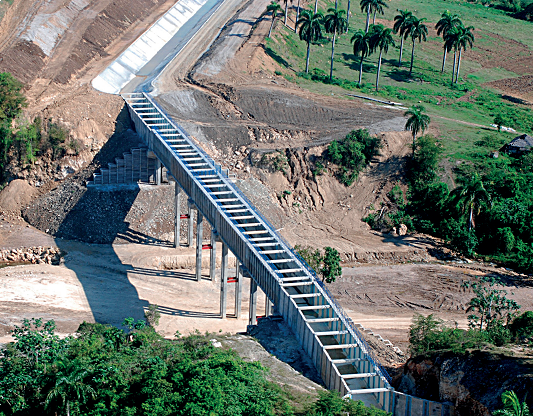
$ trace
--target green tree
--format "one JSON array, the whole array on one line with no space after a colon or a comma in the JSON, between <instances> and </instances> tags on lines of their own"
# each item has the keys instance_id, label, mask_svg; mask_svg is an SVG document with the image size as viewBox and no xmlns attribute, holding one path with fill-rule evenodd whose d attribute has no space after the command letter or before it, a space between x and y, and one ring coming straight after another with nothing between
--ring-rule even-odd
<instances>
[{"instance_id":1,"label":"green tree","mask_svg":"<svg viewBox=\"0 0 533 416\"><path fill-rule=\"evenodd\" d=\"M89 398L95 399L96 393L93 387L88 384L87 380L89 373L74 361L72 362L59 362L60 371L56 374L56 379L54 385L46 397L45 407L64 410L67 416L70 416L73 404L85 404ZM53 406L59 400L59 406Z\"/></svg>"},{"instance_id":2,"label":"green tree","mask_svg":"<svg viewBox=\"0 0 533 416\"><path fill-rule=\"evenodd\" d=\"M322 13L313 13L309 10L303 10L296 25L300 27L299 32L299 37L307 43L306 66L305 72L308 73L309 72L309 68L310 46L311 42L315 42L322 38L322 31L323 17Z\"/></svg>"},{"instance_id":3,"label":"green tree","mask_svg":"<svg viewBox=\"0 0 533 416\"><path fill-rule=\"evenodd\" d=\"M264 14L269 13L271 13L272 17L272 20L268 35L269 39L271 37L271 33L276 19L278 16L282 16L285 15L281 7L277 2L273 1L270 1L272 2L268 5Z\"/></svg>"},{"instance_id":4,"label":"green tree","mask_svg":"<svg viewBox=\"0 0 533 416\"><path fill-rule=\"evenodd\" d=\"M387 8L388 6L384 0L360 0L361 11L364 12L366 11L367 15L366 21L365 32L369 32L369 27L370 15L373 11L373 24L375 24L375 20L377 12L384 15L384 8Z\"/></svg>"},{"instance_id":5,"label":"green tree","mask_svg":"<svg viewBox=\"0 0 533 416\"><path fill-rule=\"evenodd\" d=\"M491 204L491 199L490 195L485 188L481 179L478 174L474 174L462 182L464 183L450 192L450 201L453 206L457 207L462 214L467 216L467 222L469 231L475 228L475 218L480 212L482 208Z\"/></svg>"},{"instance_id":6,"label":"green tree","mask_svg":"<svg viewBox=\"0 0 533 416\"><path fill-rule=\"evenodd\" d=\"M398 9L399 14L395 16L394 21L393 32L399 35L401 40L400 48L400 52L398 64L398 67L401 67L402 60L404 39L408 36L412 14L412 12L406 10L402 10Z\"/></svg>"},{"instance_id":7,"label":"green tree","mask_svg":"<svg viewBox=\"0 0 533 416\"><path fill-rule=\"evenodd\" d=\"M288 10L288 6L289 0L285 0L285 10L283 16L284 14L284 22L285 26L287 24ZM292 2L292 0L291 0L291 4Z\"/></svg>"},{"instance_id":8,"label":"green tree","mask_svg":"<svg viewBox=\"0 0 533 416\"><path fill-rule=\"evenodd\" d=\"M324 19L324 26L326 33L333 34L332 47L331 59L330 72L330 83L332 80L333 68L336 37L337 33L341 33L345 31L347 27L347 21L344 16L345 12L344 10L338 10L333 8L329 8L327 14Z\"/></svg>"},{"instance_id":9,"label":"green tree","mask_svg":"<svg viewBox=\"0 0 533 416\"><path fill-rule=\"evenodd\" d=\"M0 121L4 120L8 120L10 121L16 118L27 104L26 100L23 94L22 95L23 84L16 79L11 73L5 72L0 73Z\"/></svg>"},{"instance_id":10,"label":"green tree","mask_svg":"<svg viewBox=\"0 0 533 416\"><path fill-rule=\"evenodd\" d=\"M394 46L395 44L392 34L392 29L386 28L382 25L372 25L370 32L370 39L369 43L372 51L379 49L378 67L376 79L376 91L380 90L379 89L379 79L381 67L383 53L387 54L389 46Z\"/></svg>"},{"instance_id":11,"label":"green tree","mask_svg":"<svg viewBox=\"0 0 533 416\"><path fill-rule=\"evenodd\" d=\"M501 113L498 113L494 118L494 124L497 126L498 132L501 132L501 127L507 122Z\"/></svg>"},{"instance_id":12,"label":"green tree","mask_svg":"<svg viewBox=\"0 0 533 416\"><path fill-rule=\"evenodd\" d=\"M409 75L412 75L413 64L414 60L416 40L420 43L427 40L427 35L428 31L427 26L423 23L426 19L419 19L415 16L411 16L409 23L409 35L412 40L412 50L410 68Z\"/></svg>"},{"instance_id":13,"label":"green tree","mask_svg":"<svg viewBox=\"0 0 533 416\"><path fill-rule=\"evenodd\" d=\"M415 105L405 112L404 116L408 117L408 119L405 126L405 130L409 130L412 132L413 140L413 156L416 146L416 138L417 134L421 131L422 135L429 126L431 120L429 116L425 114L425 108L421 105Z\"/></svg>"},{"instance_id":14,"label":"green tree","mask_svg":"<svg viewBox=\"0 0 533 416\"><path fill-rule=\"evenodd\" d=\"M325 253L322 261L323 265L320 271L323 279L325 282L330 283L334 282L336 279L342 275L342 269L340 265L341 260L339 252L335 249L330 247L325 247L324 249Z\"/></svg>"},{"instance_id":15,"label":"green tree","mask_svg":"<svg viewBox=\"0 0 533 416\"><path fill-rule=\"evenodd\" d=\"M530 416L529 408L524 398L524 402L520 402L515 392L513 391L505 391L502 395L502 401L505 409L499 409L493 412L493 416Z\"/></svg>"},{"instance_id":16,"label":"green tree","mask_svg":"<svg viewBox=\"0 0 533 416\"><path fill-rule=\"evenodd\" d=\"M358 29L351 38L351 42L353 43L353 51L355 56L361 55L360 59L359 78L358 82L361 86L362 80L363 62L364 58L369 56L371 52L370 43L369 45L370 35L362 30L363 29Z\"/></svg>"},{"instance_id":17,"label":"green tree","mask_svg":"<svg viewBox=\"0 0 533 416\"><path fill-rule=\"evenodd\" d=\"M443 39L445 38L447 34L452 28L456 27L463 26L463 25L458 15L454 14L447 10L441 15L441 19L437 23L435 27L437 30L437 35L440 36L442 35ZM443 61L442 65L441 72L444 72L445 65L447 52L449 52L444 41L444 46Z\"/></svg>"},{"instance_id":18,"label":"green tree","mask_svg":"<svg viewBox=\"0 0 533 416\"><path fill-rule=\"evenodd\" d=\"M15 138L19 145L19 157L21 163L33 163L37 152L40 139L40 131L38 131L35 123L30 123L27 121L23 120L18 123L18 129L15 135Z\"/></svg>"},{"instance_id":19,"label":"green tree","mask_svg":"<svg viewBox=\"0 0 533 416\"><path fill-rule=\"evenodd\" d=\"M467 313L472 312L468 317L470 326L481 331L486 330L490 330L496 326L509 324L512 319L520 308L516 301L507 298L508 291L496 287L502 287L500 280L492 276L480 276L479 281L463 283L463 287L472 289L475 295L468 303Z\"/></svg>"}]
</instances>

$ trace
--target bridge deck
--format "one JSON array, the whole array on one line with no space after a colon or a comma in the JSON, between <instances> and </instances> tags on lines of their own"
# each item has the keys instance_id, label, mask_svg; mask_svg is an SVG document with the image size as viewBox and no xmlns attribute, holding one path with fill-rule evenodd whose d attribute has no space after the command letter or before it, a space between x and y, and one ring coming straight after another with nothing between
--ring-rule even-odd
<instances>
[{"instance_id":1,"label":"bridge deck","mask_svg":"<svg viewBox=\"0 0 533 416\"><path fill-rule=\"evenodd\" d=\"M387 373L377 362L367 344L315 273L290 247L261 215L214 161L189 138L185 131L172 121L146 93L123 94L137 131L194 203L198 209L218 233L221 239L240 261L277 309L291 328L305 351L312 359L326 386L341 393L388 411L392 405L392 390Z\"/></svg>"}]
</instances>

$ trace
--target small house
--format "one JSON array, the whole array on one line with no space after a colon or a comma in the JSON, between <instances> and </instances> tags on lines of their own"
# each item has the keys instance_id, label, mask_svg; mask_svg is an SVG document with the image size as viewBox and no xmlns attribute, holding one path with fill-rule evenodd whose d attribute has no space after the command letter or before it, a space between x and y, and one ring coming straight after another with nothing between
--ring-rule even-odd
<instances>
[{"instance_id":1,"label":"small house","mask_svg":"<svg viewBox=\"0 0 533 416\"><path fill-rule=\"evenodd\" d=\"M531 150L533 146L533 137L526 134L521 135L515 138L509 143L504 146L501 150L509 154L522 154Z\"/></svg>"}]
</instances>

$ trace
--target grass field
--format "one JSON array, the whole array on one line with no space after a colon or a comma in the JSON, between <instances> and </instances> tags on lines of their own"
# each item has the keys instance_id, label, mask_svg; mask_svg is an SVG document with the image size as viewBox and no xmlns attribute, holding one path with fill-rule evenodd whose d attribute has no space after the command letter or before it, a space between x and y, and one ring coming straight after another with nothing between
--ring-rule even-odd
<instances>
[{"instance_id":1,"label":"grass field","mask_svg":"<svg viewBox=\"0 0 533 416\"><path fill-rule=\"evenodd\" d=\"M311 46L310 77L301 77L305 67L306 44L292 31L280 23L267 43L266 50L280 65L280 71L285 77L314 92L325 94L343 95L352 91L401 102L407 106L419 103L424 105L429 115L433 117L432 124L437 125L445 146L445 155L453 159L469 158L484 148L473 144L488 136L496 135L505 141L514 135L495 132L439 119L435 116L488 126L492 123L495 115L500 113L508 119L507 125L521 132L531 133L533 129L533 113L531 106L521 105L502 99L501 93L485 83L533 74L533 23L515 19L498 10L461 1L427 0L390 0L384 16L378 16L377 22L391 27L398 9L411 10L418 17L426 17L429 30L428 42L417 44L412 78L408 75L411 52L411 40L405 40L402 67L398 67L399 43L384 56L380 80L380 90L377 94L374 88L377 69L377 53L366 59L364 64L363 85L357 86L359 58L355 59L350 39L355 30L365 27L366 13L361 13L359 3L352 1L349 33L339 37L336 45L334 65L335 86L328 83L331 43L328 39ZM474 26L476 39L473 49L463 53L459 85L451 85L453 54L448 56L445 73L441 74L442 56L442 42L433 27L445 10L459 14L464 24ZM335 4L319 0L319 9L324 11ZM294 26L295 10L290 13L289 25ZM339 1L339 8L346 8L347 0Z\"/></svg>"}]
</instances>

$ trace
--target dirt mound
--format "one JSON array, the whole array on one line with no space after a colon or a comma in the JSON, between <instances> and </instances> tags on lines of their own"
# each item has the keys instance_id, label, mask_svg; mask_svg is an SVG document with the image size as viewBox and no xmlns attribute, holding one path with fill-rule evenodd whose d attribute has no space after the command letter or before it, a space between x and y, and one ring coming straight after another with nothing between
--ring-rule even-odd
<instances>
[{"instance_id":1,"label":"dirt mound","mask_svg":"<svg viewBox=\"0 0 533 416\"><path fill-rule=\"evenodd\" d=\"M504 96L504 98L519 104L524 104L533 105L533 75L526 75L516 78L511 78L495 81L487 84L503 91L508 97ZM518 101L512 101L513 96L519 99Z\"/></svg>"},{"instance_id":2,"label":"dirt mound","mask_svg":"<svg viewBox=\"0 0 533 416\"><path fill-rule=\"evenodd\" d=\"M0 211L13 213L20 216L21 211L32 201L33 197L37 194L38 190L30 185L26 180L16 179L9 183L0 193Z\"/></svg>"}]
</instances>

